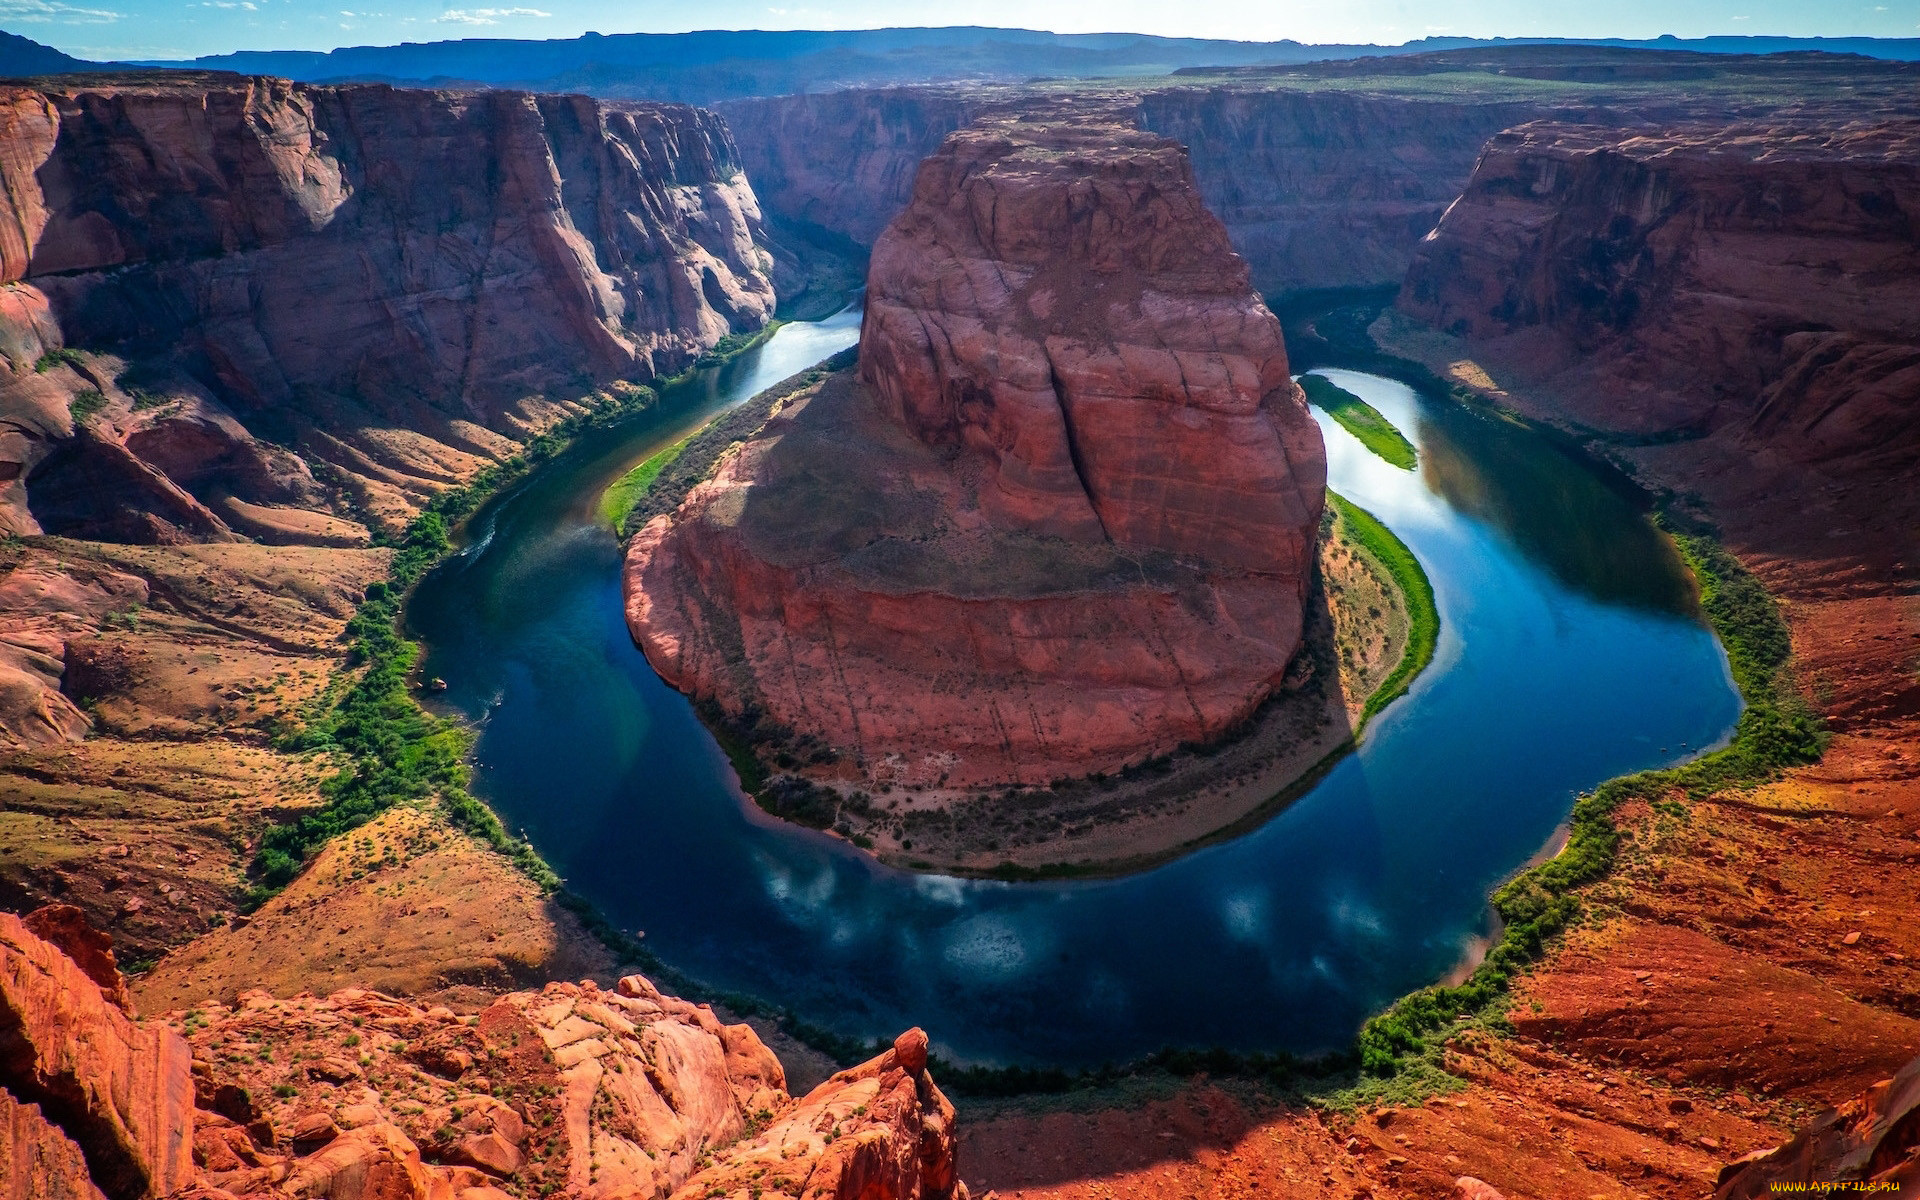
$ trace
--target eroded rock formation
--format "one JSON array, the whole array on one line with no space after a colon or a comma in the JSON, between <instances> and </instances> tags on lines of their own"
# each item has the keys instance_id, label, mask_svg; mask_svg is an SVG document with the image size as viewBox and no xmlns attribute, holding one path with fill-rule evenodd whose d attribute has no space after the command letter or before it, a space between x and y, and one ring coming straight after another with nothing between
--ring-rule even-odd
<instances>
[{"instance_id":1,"label":"eroded rock formation","mask_svg":"<svg viewBox=\"0 0 1920 1200\"><path fill-rule=\"evenodd\" d=\"M45 1194L87 1195L95 1187L111 1200L162 1197L183 1189L192 1177L193 1096L188 1045L174 1032L136 1022L115 1006L82 968L11 913L0 913L0 1084L18 1165L47 1178ZM88 1175L72 1179L74 1158L83 1155ZM8 1194L36 1195L33 1177L16 1193L10 1180Z\"/></svg>"},{"instance_id":2,"label":"eroded rock formation","mask_svg":"<svg viewBox=\"0 0 1920 1200\"><path fill-rule=\"evenodd\" d=\"M748 1193L833 1200L966 1200L953 1157L952 1108L928 1075L926 1035L913 1029L872 1062L832 1077L799 1101L787 1094L781 1064L748 1026L722 1024L709 1009L663 995L641 976L628 976L611 992L583 982L508 994L467 1017L358 989L280 1000L258 990L144 1023L121 1013L78 966L11 914L0 914L0 1195L9 1199L142 1200L269 1195L297 1200L498 1200L524 1192L628 1200L682 1200ZM41 923L73 932L65 913ZM99 948L99 935L81 930L77 942Z\"/></svg>"},{"instance_id":3,"label":"eroded rock formation","mask_svg":"<svg viewBox=\"0 0 1920 1200\"><path fill-rule=\"evenodd\" d=\"M1188 145L1195 179L1208 207L1222 220L1263 295L1301 288L1379 284L1399 280L1414 248L1466 182L1484 139L1500 129L1541 114L1547 106L1531 102L1475 103L1288 89L1268 90L1249 84L1161 88L1113 97L1113 105L1131 123ZM836 239L857 250L871 248L884 228L911 201L917 164L949 134L985 114L1044 109L1051 98L1017 92L930 87L859 90L741 100L720 105L740 145L743 163L777 232L776 249L799 253L800 264L783 263L782 295L805 283L793 277L812 248L833 248Z\"/></svg>"},{"instance_id":4,"label":"eroded rock formation","mask_svg":"<svg viewBox=\"0 0 1920 1200\"><path fill-rule=\"evenodd\" d=\"M1912 462L1920 450L1914 403L1920 384L1920 122L1890 120L1849 126L1782 123L1633 131L1553 124L1522 125L1491 140L1466 191L1420 249L1398 301L1402 312L1456 336L1516 380L1554 394L1556 408L1582 425L1639 436L1720 433L1802 463L1860 459L1857 470Z\"/></svg>"},{"instance_id":5,"label":"eroded rock formation","mask_svg":"<svg viewBox=\"0 0 1920 1200\"><path fill-rule=\"evenodd\" d=\"M1728 1166L1721 1174L1714 1200L1757 1200L1813 1186L1834 1192L1895 1193L1920 1185L1920 1058L1891 1078L1877 1083L1862 1094L1820 1115L1784 1146L1754 1153Z\"/></svg>"},{"instance_id":6,"label":"eroded rock formation","mask_svg":"<svg viewBox=\"0 0 1920 1200\"><path fill-rule=\"evenodd\" d=\"M286 445L327 463L363 508L385 516L513 451L514 443L596 385L678 371L726 333L760 327L773 309L756 204L718 117L678 105L611 106L580 97L313 87L264 78L137 76L1 91L0 340L10 371L0 388L0 520L21 533L45 530L124 541L205 540L239 535L322 543L353 535L286 510L328 510L323 483Z\"/></svg>"},{"instance_id":7,"label":"eroded rock formation","mask_svg":"<svg viewBox=\"0 0 1920 1200\"><path fill-rule=\"evenodd\" d=\"M1280 680L1301 640L1303 603L1325 481L1324 447L1289 373L1278 323L1250 289L1246 268L1199 197L1181 147L1101 114L1069 112L1044 120L993 119L950 137L920 170L912 204L875 247L859 367L788 403L680 507L636 534L628 559L629 625L665 678L730 714L797 732L845 779L963 785L1040 782L1112 768L1220 735L1251 712Z\"/></svg>"}]
</instances>

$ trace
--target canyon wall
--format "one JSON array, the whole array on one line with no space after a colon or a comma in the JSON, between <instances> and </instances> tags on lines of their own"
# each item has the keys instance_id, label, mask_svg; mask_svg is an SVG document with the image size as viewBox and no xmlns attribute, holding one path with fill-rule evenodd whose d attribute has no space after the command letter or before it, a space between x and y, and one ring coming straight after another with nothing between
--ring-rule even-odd
<instances>
[{"instance_id":1,"label":"canyon wall","mask_svg":"<svg viewBox=\"0 0 1920 1200\"><path fill-rule=\"evenodd\" d=\"M1416 246L1464 186L1482 145L1494 132L1542 112L1539 102L1422 100L1350 93L1215 87L1162 89L1139 96L1136 117L1142 127L1186 144L1192 156L1194 175L1209 206L1227 226L1236 248L1251 266L1255 289L1268 296L1298 289L1369 285L1399 281Z\"/></svg>"},{"instance_id":2,"label":"canyon wall","mask_svg":"<svg viewBox=\"0 0 1920 1200\"><path fill-rule=\"evenodd\" d=\"M1889 120L1846 125L1785 123L1629 131L1549 123L1521 126L1491 140L1465 192L1421 246L1398 298L1400 312L1464 340L1477 357L1553 395L1556 412L1587 427L1638 437L1721 434L1803 464L1857 460L1849 472L1907 466L1920 454L1914 397L1920 396L1920 121Z\"/></svg>"},{"instance_id":3,"label":"canyon wall","mask_svg":"<svg viewBox=\"0 0 1920 1200\"><path fill-rule=\"evenodd\" d=\"M312 87L263 78L136 76L1 91L0 346L10 371L0 383L0 479L8 528L140 541L269 533L312 541L259 508L330 509L308 465L277 447L295 447L351 477L358 506L385 516L513 449L512 441L557 415L552 405L617 380L644 380L681 369L727 333L759 328L773 309L757 207L723 123L711 113L670 105L614 106L579 97Z\"/></svg>"},{"instance_id":4,"label":"canyon wall","mask_svg":"<svg viewBox=\"0 0 1920 1200\"><path fill-rule=\"evenodd\" d=\"M874 248L858 378L843 373L787 403L670 516L655 517L630 543L627 573L629 625L663 677L733 717L794 732L849 787L896 781L957 788L1085 775L1221 736L1277 687L1301 639L1309 567L1325 484L1324 447L1289 372L1278 323L1257 298L1221 224L1205 210L1181 147L1099 112L1063 109L1040 120L993 118L949 137L918 173L912 202Z\"/></svg>"},{"instance_id":5,"label":"canyon wall","mask_svg":"<svg viewBox=\"0 0 1920 1200\"><path fill-rule=\"evenodd\" d=\"M1255 289L1267 295L1303 288L1379 284L1400 279L1414 248L1465 184L1480 147L1492 133L1544 111L1534 102L1474 103L1234 86L1186 86L1108 93L1106 99L1133 124L1185 144L1200 193L1250 267ZM918 164L946 135L985 114L1045 110L1051 95L1010 89L900 88L744 100L721 105L740 147L743 165L782 242L820 240L823 232L862 248L870 248L886 224L907 205Z\"/></svg>"}]
</instances>

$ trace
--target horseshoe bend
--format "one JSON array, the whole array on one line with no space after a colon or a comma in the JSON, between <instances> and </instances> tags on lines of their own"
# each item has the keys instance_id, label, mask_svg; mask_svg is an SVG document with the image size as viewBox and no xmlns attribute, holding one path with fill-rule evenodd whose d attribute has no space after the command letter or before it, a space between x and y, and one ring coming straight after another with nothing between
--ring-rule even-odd
<instances>
[{"instance_id":1,"label":"horseshoe bend","mask_svg":"<svg viewBox=\"0 0 1920 1200\"><path fill-rule=\"evenodd\" d=\"M1228 734L1280 687L1301 643L1327 470L1321 436L1290 373L1279 323L1251 288L1247 269L1198 195L1183 147L1093 112L988 121L950 136L920 170L910 204L879 239L872 257L859 363L786 400L669 515L656 516L632 539L625 574L631 632L664 678L780 750L811 749L810 777L850 790L904 785L935 790L1044 784L1119 768Z\"/></svg>"}]
</instances>

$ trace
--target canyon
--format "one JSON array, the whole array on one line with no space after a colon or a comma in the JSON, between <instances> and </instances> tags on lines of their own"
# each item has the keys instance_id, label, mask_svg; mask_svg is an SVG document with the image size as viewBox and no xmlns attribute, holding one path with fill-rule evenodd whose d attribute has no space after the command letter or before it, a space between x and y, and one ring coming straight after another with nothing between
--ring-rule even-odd
<instances>
[{"instance_id":1,"label":"canyon","mask_svg":"<svg viewBox=\"0 0 1920 1200\"><path fill-rule=\"evenodd\" d=\"M315 88L275 80L154 76L6 91L7 209L0 221L0 280L7 284L4 346L10 365L3 515L9 529L122 542L219 541L236 532L292 543L350 543L352 514L402 521L432 492L506 456L566 405L618 379L642 382L679 371L728 333L757 330L773 311L755 203L721 123L700 110L498 92L467 96L377 87Z\"/></svg>"},{"instance_id":2,"label":"canyon","mask_svg":"<svg viewBox=\"0 0 1920 1200\"><path fill-rule=\"evenodd\" d=\"M1203 208L1179 147L1096 114L988 122L950 136L919 170L913 202L879 239L869 276L859 369L787 401L680 506L637 532L627 553L629 624L666 680L737 719L750 713L814 747L855 787L1035 784L1107 770L1221 735L1245 719L1277 687L1298 648L1326 471L1320 436L1288 371L1278 323L1254 294L1221 226Z\"/></svg>"},{"instance_id":3,"label":"canyon","mask_svg":"<svg viewBox=\"0 0 1920 1200\"><path fill-rule=\"evenodd\" d=\"M58 897L81 905L144 961L199 933L243 891L245 844L268 824L319 805L325 770L274 750L275 735L321 700L346 651L342 636L369 585L386 577L395 534L433 497L525 458L556 423L644 408L647 381L685 369L727 335L760 329L774 305L760 216L722 122L697 109L503 93L470 96L379 87L324 88L217 74L93 74L4 89L0 420L0 778L8 797L0 894L18 909ZM525 932L476 954L445 941L416 959L513 979L530 962L574 962L578 928L505 864L449 844L450 868Z\"/></svg>"},{"instance_id":4,"label":"canyon","mask_svg":"<svg viewBox=\"0 0 1920 1200\"><path fill-rule=\"evenodd\" d=\"M1536 122L1502 134L1490 141L1467 189L1417 251L1396 308L1407 317L1464 341L1476 360L1523 390L1551 394L1556 417L1623 439L1689 437L1765 455L1760 467L1803 489L1806 470L1891 479L1920 449L1912 411L1920 377L1920 249L1915 242L1915 197L1920 195L1920 122L1895 120L1841 127L1793 121L1639 131Z\"/></svg>"},{"instance_id":5,"label":"canyon","mask_svg":"<svg viewBox=\"0 0 1920 1200\"><path fill-rule=\"evenodd\" d=\"M101 1153L175 1186L332 1188L351 1176L400 1193L488 1200L504 1166L589 1191L617 1177L664 1194L745 1193L797 1162L824 1184L886 1163L876 1195L954 1194L951 1150L1002 1197L1322 1194L1329 1180L1380 1196L1701 1195L1729 1160L1781 1146L1825 1104L1844 1107L1769 1160L1725 1178L1729 1196L1864 1146L1904 1170L1920 1012L1911 870L1920 846L1913 570L1914 172L1910 75L1897 65L1805 60L1716 64L1518 49L1402 63L1205 73L1129 83L862 91L728 103L724 113L499 92L460 95L182 75L87 78L7 90L0 461L8 541L0 549L0 908L70 900L139 963L133 998L169 1019L119 1023L112 976L96 995L10 924L5 949L50 974L143 1063L142 1106L102 1143L6 1067L6 1144L54 1194L141 1194L125 1173L96 1176ZM354 609L394 556L383 537L435 495L519 454L555 421L624 401L833 272L873 254L876 373L964 369L916 340L908 308L976 321L971 290L931 288L914 271L963 242L931 212L882 237L911 201L918 163L964 126L1059 114L1092 95L1106 143L1165 158L1158 134L1191 146L1184 198L1219 215L1244 330L1254 293L1393 282L1401 291L1368 344L1421 363L1479 400L1555 426L1718 534L1781 601L1800 687L1836 734L1823 760L1758 787L1622 809L1620 866L1583 896L1591 917L1515 988L1507 1030L1449 1032L1422 1103L1381 1092L1346 1110L1315 1109L1241 1079L1151 1079L1158 1092L1103 1091L1055 1108L973 1102L956 1130L912 1036L822 1092L790 1098L767 1046L802 1057L769 1029L750 1034L639 982L580 918L430 806L401 808L322 849L293 888L243 917L244 861L263 830L320 808L331 763L278 750L276 732L326 694ZM831 468L839 434L883 430L920 481L966 456L1004 519L1033 520L1073 465L1036 480L976 404L914 413L868 367L795 398L716 476L700 555L770 594L789 594L717 515L811 437ZM1142 536L1127 492L1088 487L1081 521ZM995 265L1036 250L966 244L953 261ZM982 345L1050 344L1019 319ZM220 1085L246 1089L258 1112L222 1113ZM516 1060L504 1028L558 1048ZM1266 685L1272 663L1239 665L1238 690ZM1287 372L1277 333L1254 378ZM381 1085L419 1092L416 1113L376 1096ZM667 1042L703 1065L658 1073ZM502 1107L497 1084L549 1093ZM289 1038L319 1057L253 1052Z\"/></svg>"},{"instance_id":6,"label":"canyon","mask_svg":"<svg viewBox=\"0 0 1920 1200\"><path fill-rule=\"evenodd\" d=\"M717 106L733 131L744 167L782 244L822 257L864 254L910 198L915 167L946 135L988 113L1006 113L1072 96L1097 97L1124 120L1187 145L1196 182L1209 209L1223 221L1262 295L1401 282L1422 239L1465 187L1483 147L1494 133L1535 120L1583 121L1605 126L1794 114L1802 121L1833 124L1912 111L1913 65L1803 56L1654 55L1593 47L1532 46L1490 50L1459 50L1280 67L1192 68L1161 79L960 87L875 88L721 101Z\"/></svg>"}]
</instances>

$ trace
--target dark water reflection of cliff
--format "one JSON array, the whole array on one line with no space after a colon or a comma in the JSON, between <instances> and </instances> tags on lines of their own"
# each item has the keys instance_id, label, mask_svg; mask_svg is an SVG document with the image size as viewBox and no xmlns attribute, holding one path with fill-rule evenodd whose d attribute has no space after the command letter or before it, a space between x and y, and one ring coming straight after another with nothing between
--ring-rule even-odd
<instances>
[{"instance_id":1,"label":"dark water reflection of cliff","mask_svg":"<svg viewBox=\"0 0 1920 1200\"><path fill-rule=\"evenodd\" d=\"M1547 842L1579 791L1620 772L1676 761L1727 732L1739 710L1718 645L1685 605L1686 582L1640 513L1528 431L1431 404L1387 379L1328 370L1413 437L1427 465L1418 473L1392 469L1324 420L1332 486L1377 515L1405 541L1431 574L1443 625L1435 662L1313 789L1254 831L1135 876L1104 881L1015 884L912 875L883 868L838 840L769 820L743 799L725 760L686 702L648 669L623 625L619 546L593 513L603 486L713 412L853 342L858 326L851 314L831 323L789 326L762 348L677 390L661 411L552 465L475 516L472 545L421 584L408 613L449 704L479 724L474 787L584 895L675 967L721 987L755 993L842 1033L873 1038L921 1023L944 1053L963 1060L1088 1064L1129 1059L1171 1044L1307 1051L1343 1044L1366 1017L1399 995L1443 977L1484 932L1487 891Z\"/></svg>"},{"instance_id":2,"label":"dark water reflection of cliff","mask_svg":"<svg viewBox=\"0 0 1920 1200\"><path fill-rule=\"evenodd\" d=\"M1685 616L1697 613L1697 595L1675 550L1628 497L1553 442L1513 421L1457 406L1428 405L1422 409L1417 425L1423 482L1457 509L1490 523L1522 553L1568 587L1601 602Z\"/></svg>"}]
</instances>

